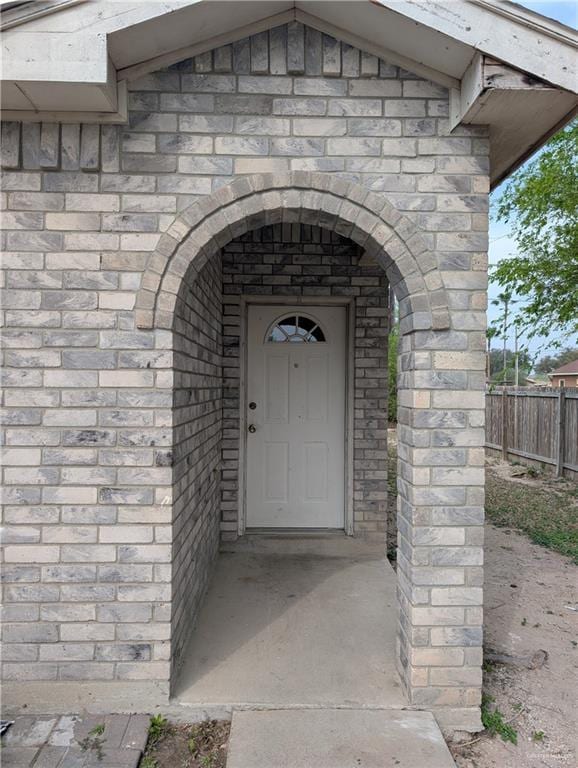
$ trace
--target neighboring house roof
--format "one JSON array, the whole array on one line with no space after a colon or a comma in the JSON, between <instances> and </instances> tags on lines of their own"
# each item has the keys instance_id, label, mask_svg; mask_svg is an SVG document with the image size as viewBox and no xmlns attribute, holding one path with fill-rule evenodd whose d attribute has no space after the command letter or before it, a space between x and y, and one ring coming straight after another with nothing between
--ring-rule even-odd
<instances>
[{"instance_id":1,"label":"neighboring house roof","mask_svg":"<svg viewBox=\"0 0 578 768\"><path fill-rule=\"evenodd\" d=\"M578 359L574 360L561 366L548 374L551 377L556 376L569 375L578 375Z\"/></svg>"},{"instance_id":2,"label":"neighboring house roof","mask_svg":"<svg viewBox=\"0 0 578 768\"><path fill-rule=\"evenodd\" d=\"M163 2L113 2L102 0L50 0L34 3L10 3L2 13L3 45L2 105L6 119L69 121L123 122L126 117L126 81L205 51L294 20L299 21L450 89L451 124L472 123L491 125L491 182L498 183L577 113L578 34L570 28L505 0L359 0L352 2L324 2L320 0L242 0L167 0Z\"/></svg>"}]
</instances>

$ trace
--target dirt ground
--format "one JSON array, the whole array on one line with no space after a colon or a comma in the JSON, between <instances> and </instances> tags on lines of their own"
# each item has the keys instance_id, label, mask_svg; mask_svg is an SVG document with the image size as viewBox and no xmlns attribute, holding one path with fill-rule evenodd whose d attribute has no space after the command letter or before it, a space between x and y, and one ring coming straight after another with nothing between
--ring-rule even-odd
<instances>
[{"instance_id":1,"label":"dirt ground","mask_svg":"<svg viewBox=\"0 0 578 768\"><path fill-rule=\"evenodd\" d=\"M488 708L501 710L504 721L517 731L517 745L505 742L498 736L481 735L478 741L452 749L458 768L577 768L578 701L577 689L578 647L578 570L571 559L531 542L527 536L509 528L487 524L486 533L485 650L526 658L539 650L545 650L549 657L542 668L532 669L510 664L485 663L484 694L491 697ZM549 478L510 477L520 469L492 463L488 468L488 486L496 479L525 487L531 495L551 484ZM552 492L551 514L555 515L559 496Z\"/></svg>"},{"instance_id":2,"label":"dirt ground","mask_svg":"<svg viewBox=\"0 0 578 768\"><path fill-rule=\"evenodd\" d=\"M165 722L156 741L148 747L145 754L140 763L140 768L225 768L228 741L231 722L211 720L195 724L170 724Z\"/></svg>"}]
</instances>

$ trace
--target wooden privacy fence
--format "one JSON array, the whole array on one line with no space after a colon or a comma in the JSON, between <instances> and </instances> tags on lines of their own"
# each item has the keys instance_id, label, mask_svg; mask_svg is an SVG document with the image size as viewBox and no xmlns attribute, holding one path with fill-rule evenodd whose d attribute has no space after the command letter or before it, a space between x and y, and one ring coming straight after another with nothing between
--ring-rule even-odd
<instances>
[{"instance_id":1,"label":"wooden privacy fence","mask_svg":"<svg viewBox=\"0 0 578 768\"><path fill-rule=\"evenodd\" d=\"M558 476L566 475L578 480L578 389L537 390L497 387L486 391L486 447L500 451L505 460L518 457L552 465Z\"/></svg>"}]
</instances>

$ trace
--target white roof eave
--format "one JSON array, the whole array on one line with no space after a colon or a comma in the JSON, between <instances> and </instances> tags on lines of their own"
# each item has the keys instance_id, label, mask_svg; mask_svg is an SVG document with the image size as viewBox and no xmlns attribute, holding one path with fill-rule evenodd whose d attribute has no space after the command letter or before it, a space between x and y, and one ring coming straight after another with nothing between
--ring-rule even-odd
<instances>
[{"instance_id":1,"label":"white roof eave","mask_svg":"<svg viewBox=\"0 0 578 768\"><path fill-rule=\"evenodd\" d=\"M324 0L180 0L130 2L57 0L23 5L1 15L9 24L1 36L4 64L2 77L4 119L75 120L69 104L82 103L83 116L92 112L96 121L123 122L127 111L119 107L120 84L208 50L295 19L448 88L459 98L474 60L482 53L559 90L569 107L561 124L573 114L578 86L578 34L571 29L504 0L346 0L337 3ZM560 127L560 114L548 124L542 120L523 152L513 145L511 163L507 155L493 176L495 184ZM483 115L493 115L488 106ZM515 120L526 119L519 113ZM527 119L533 118L529 107Z\"/></svg>"}]
</instances>

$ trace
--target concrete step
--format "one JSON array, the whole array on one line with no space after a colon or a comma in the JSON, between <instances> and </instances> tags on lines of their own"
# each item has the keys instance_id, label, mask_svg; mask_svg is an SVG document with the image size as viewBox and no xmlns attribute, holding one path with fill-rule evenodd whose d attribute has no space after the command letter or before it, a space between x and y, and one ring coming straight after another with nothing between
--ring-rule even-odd
<instances>
[{"instance_id":1,"label":"concrete step","mask_svg":"<svg viewBox=\"0 0 578 768\"><path fill-rule=\"evenodd\" d=\"M295 709L287 710L234 711L228 753L227 768L453 768L455 765L441 732L431 713L393 710L339 709Z\"/></svg>"}]
</instances>

